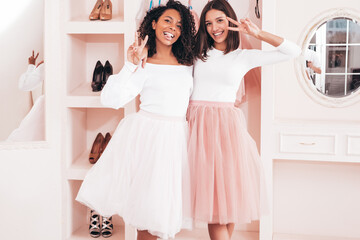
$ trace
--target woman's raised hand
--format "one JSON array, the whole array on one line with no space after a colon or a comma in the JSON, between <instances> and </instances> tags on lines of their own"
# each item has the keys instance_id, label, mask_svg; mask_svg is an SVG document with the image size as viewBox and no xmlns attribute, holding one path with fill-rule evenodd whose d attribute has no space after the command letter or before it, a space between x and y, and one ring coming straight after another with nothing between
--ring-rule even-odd
<instances>
[{"instance_id":1,"label":"woman's raised hand","mask_svg":"<svg viewBox=\"0 0 360 240\"><path fill-rule=\"evenodd\" d=\"M28 59L28 63L31 64L35 65L36 63L36 61L39 55L39 53L37 53L35 57L34 52L34 51L33 49L32 54Z\"/></svg>"},{"instance_id":2,"label":"woman's raised hand","mask_svg":"<svg viewBox=\"0 0 360 240\"><path fill-rule=\"evenodd\" d=\"M35 66L38 67L45 62L44 61L44 60L41 61Z\"/></svg>"},{"instance_id":3,"label":"woman's raised hand","mask_svg":"<svg viewBox=\"0 0 360 240\"><path fill-rule=\"evenodd\" d=\"M36 61L39 55L39 53L37 53L35 57L34 53L34 49L32 52L32 54L28 59L28 63L31 64L35 65L36 63ZM38 67L45 62L44 61L44 60L41 61L35 66Z\"/></svg>"},{"instance_id":4,"label":"woman's raised hand","mask_svg":"<svg viewBox=\"0 0 360 240\"><path fill-rule=\"evenodd\" d=\"M139 39L139 37L137 33L135 35L135 42L131 45L130 46L127 51L127 57L128 61L133 63L133 64L137 65L142 61L143 61L142 65L144 68L147 58L147 48L145 47L148 40L148 36L145 36L144 40Z\"/></svg>"},{"instance_id":5,"label":"woman's raised hand","mask_svg":"<svg viewBox=\"0 0 360 240\"><path fill-rule=\"evenodd\" d=\"M240 22L235 21L235 20L228 17L227 16L228 21L229 21L235 25L237 27L228 27L229 30L234 31L242 32L257 38L259 35L261 31L261 29L256 25L248 18L242 19L240 19Z\"/></svg>"}]
</instances>

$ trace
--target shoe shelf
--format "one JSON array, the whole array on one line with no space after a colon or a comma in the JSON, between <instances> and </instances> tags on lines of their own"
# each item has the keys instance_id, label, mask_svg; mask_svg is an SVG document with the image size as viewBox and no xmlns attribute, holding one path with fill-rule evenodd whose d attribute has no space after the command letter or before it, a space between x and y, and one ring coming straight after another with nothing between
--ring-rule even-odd
<instances>
[{"instance_id":1,"label":"shoe shelf","mask_svg":"<svg viewBox=\"0 0 360 240\"><path fill-rule=\"evenodd\" d=\"M105 21L98 21L94 22L86 21L71 21L66 23L65 26L65 32L68 34L124 34L127 30L127 26L125 22L121 21L121 19L111 19L113 20Z\"/></svg>"},{"instance_id":2,"label":"shoe shelf","mask_svg":"<svg viewBox=\"0 0 360 240\"><path fill-rule=\"evenodd\" d=\"M98 96L92 96L94 97L89 96L79 97L75 96L71 96L66 98L66 105L67 107L71 107L84 108L84 107L91 108L100 108L105 107L101 104L100 100L100 97Z\"/></svg>"},{"instance_id":3,"label":"shoe shelf","mask_svg":"<svg viewBox=\"0 0 360 240\"><path fill-rule=\"evenodd\" d=\"M124 22L124 0L111 0L112 6L112 19L107 21L95 20L89 20L89 16L93 8L97 1L95 0L66 0L64 7L64 17L65 21L74 22L88 22L95 23L99 22L103 23L110 22Z\"/></svg>"},{"instance_id":4,"label":"shoe shelf","mask_svg":"<svg viewBox=\"0 0 360 240\"><path fill-rule=\"evenodd\" d=\"M65 154L66 164L66 175L71 179L83 179L84 174L91 168L88 158L90 151L97 134L100 132L105 136L108 131L112 136L118 124L124 116L124 109L114 110L116 109L102 108L67 108L67 123L65 145L67 150Z\"/></svg>"},{"instance_id":5,"label":"shoe shelf","mask_svg":"<svg viewBox=\"0 0 360 240\"><path fill-rule=\"evenodd\" d=\"M67 93L66 106L71 107L101 107L100 100L100 92L92 92L91 84L93 76L93 72L97 61L100 60L103 65L108 60L112 66L114 74L118 73L121 69L124 63L124 34L68 34L66 43L67 47L66 58L66 77Z\"/></svg>"},{"instance_id":6,"label":"shoe shelf","mask_svg":"<svg viewBox=\"0 0 360 240\"><path fill-rule=\"evenodd\" d=\"M89 154L96 136L100 131L104 136L108 131L112 135L120 122L128 112L133 112L134 104L130 104L118 110L104 107L100 101L100 92L93 92L91 86L95 66L98 60L103 64L108 60L113 68L113 74L120 72L126 58L126 51L125 47L132 43L135 26L133 19L140 3L132 0L112 0L112 19L107 21L96 20L90 21L89 16L97 0L65 0L60 2L60 28L63 34L60 47L64 49L62 62L64 94L63 99L63 105L65 113L64 124L63 146L65 150L63 156L63 215L64 230L62 240L74 240L93 239L88 233L90 210L75 199L83 180L88 172L94 165L89 163ZM125 224L119 216L113 216L114 229L112 239L122 240L135 239L135 229Z\"/></svg>"},{"instance_id":7,"label":"shoe shelf","mask_svg":"<svg viewBox=\"0 0 360 240\"><path fill-rule=\"evenodd\" d=\"M75 199L80 188L82 181L74 180L67 181L66 186L69 198L67 198L66 205L67 210L66 212L68 221L66 221L67 229L65 239L70 240L77 240L94 239L89 235L88 228L89 227L90 209L76 201ZM113 234L111 237L112 239L123 240L125 239L125 225L122 219L119 216L115 215L113 217L113 223L114 227ZM104 237L100 237L101 240Z\"/></svg>"},{"instance_id":8,"label":"shoe shelf","mask_svg":"<svg viewBox=\"0 0 360 240\"><path fill-rule=\"evenodd\" d=\"M73 107L80 108L84 107L93 108L106 108L101 104L100 100L100 96L101 92L92 92L91 86L91 82L84 82L72 91L66 98L66 103L65 103L67 107Z\"/></svg>"},{"instance_id":9,"label":"shoe shelf","mask_svg":"<svg viewBox=\"0 0 360 240\"><path fill-rule=\"evenodd\" d=\"M90 149L86 150L76 159L75 160L67 170L67 179L72 180L83 180L88 172L94 164L91 164L89 161L89 157Z\"/></svg>"},{"instance_id":10,"label":"shoe shelf","mask_svg":"<svg viewBox=\"0 0 360 240\"><path fill-rule=\"evenodd\" d=\"M84 225L72 234L68 239L69 240L92 240L95 238L92 238L89 234L88 225ZM123 225L117 226L116 225L114 226L113 235L108 239L124 240L125 238L125 228ZM101 237L97 238L100 239L105 239L107 238Z\"/></svg>"}]
</instances>

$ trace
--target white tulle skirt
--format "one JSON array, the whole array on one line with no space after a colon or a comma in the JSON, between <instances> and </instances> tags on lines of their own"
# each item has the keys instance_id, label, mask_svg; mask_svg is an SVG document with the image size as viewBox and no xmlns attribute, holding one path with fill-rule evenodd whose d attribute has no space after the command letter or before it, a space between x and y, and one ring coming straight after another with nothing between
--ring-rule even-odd
<instances>
[{"instance_id":1,"label":"white tulle skirt","mask_svg":"<svg viewBox=\"0 0 360 240\"><path fill-rule=\"evenodd\" d=\"M124 219L125 223L133 226L139 230L147 230L151 233L163 239L174 238L175 234L182 228L191 228L190 211L190 203L189 168L187 160L187 144L188 126L185 118L171 117L165 117L142 111L128 116L121 121L107 147L98 161L87 174L77 196L76 200L99 212L103 216L118 214Z\"/></svg>"}]
</instances>

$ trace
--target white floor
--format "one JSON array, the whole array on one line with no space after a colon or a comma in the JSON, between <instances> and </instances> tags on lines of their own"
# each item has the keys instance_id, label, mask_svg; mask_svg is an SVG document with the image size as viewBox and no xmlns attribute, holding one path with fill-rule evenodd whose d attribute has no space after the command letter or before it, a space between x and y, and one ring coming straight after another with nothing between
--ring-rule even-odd
<instances>
[{"instance_id":1,"label":"white floor","mask_svg":"<svg viewBox=\"0 0 360 240\"><path fill-rule=\"evenodd\" d=\"M211 239L209 238L207 229L196 229L192 231L183 230L178 234L177 235L175 239L178 240L207 240ZM234 231L232 238L234 240L258 240L259 236L258 232L250 232Z\"/></svg>"},{"instance_id":2,"label":"white floor","mask_svg":"<svg viewBox=\"0 0 360 240\"><path fill-rule=\"evenodd\" d=\"M302 235L284 234L274 234L273 239L274 240L360 240L360 238L353 238L335 237L318 236Z\"/></svg>"},{"instance_id":3,"label":"white floor","mask_svg":"<svg viewBox=\"0 0 360 240\"><path fill-rule=\"evenodd\" d=\"M319 236L301 235L287 234L275 233L272 240L360 240L360 238L355 238L333 237ZM175 240L210 240L207 229L205 227L200 229L195 229L192 231L184 230L177 234ZM247 232L235 230L232 237L232 240L259 240L259 232ZM88 230L88 226L86 225L75 231L72 235L68 240L85 240L94 239L89 236ZM119 240L123 239L124 233L124 226L114 226L113 236L110 238L113 239ZM105 239L100 237L99 239Z\"/></svg>"}]
</instances>

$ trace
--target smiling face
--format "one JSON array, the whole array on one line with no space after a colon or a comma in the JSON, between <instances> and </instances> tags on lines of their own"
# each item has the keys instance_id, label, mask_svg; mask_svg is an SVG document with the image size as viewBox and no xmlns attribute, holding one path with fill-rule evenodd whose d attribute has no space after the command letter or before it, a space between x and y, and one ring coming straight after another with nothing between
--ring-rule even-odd
<instances>
[{"instance_id":1,"label":"smiling face","mask_svg":"<svg viewBox=\"0 0 360 240\"><path fill-rule=\"evenodd\" d=\"M214 47L219 50L225 50L226 46L226 40L228 36L228 27L229 23L224 12L215 9L211 9L206 13L205 18L205 23L206 29L208 33L212 38L214 41Z\"/></svg>"},{"instance_id":2,"label":"smiling face","mask_svg":"<svg viewBox=\"0 0 360 240\"><path fill-rule=\"evenodd\" d=\"M177 41L181 34L181 17L178 11L174 9L168 9L160 16L157 22L153 21L152 24L153 29L155 30L156 40L157 45L160 44L167 45L165 46L170 46Z\"/></svg>"}]
</instances>

